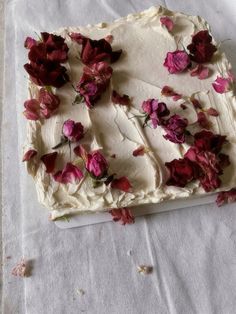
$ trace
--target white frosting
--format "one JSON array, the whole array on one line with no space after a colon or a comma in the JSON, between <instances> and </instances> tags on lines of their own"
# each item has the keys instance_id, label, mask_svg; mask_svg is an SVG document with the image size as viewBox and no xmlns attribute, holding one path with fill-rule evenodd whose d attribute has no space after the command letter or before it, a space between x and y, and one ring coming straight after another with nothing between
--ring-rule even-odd
<instances>
[{"instance_id":1,"label":"white frosting","mask_svg":"<svg viewBox=\"0 0 236 314\"><path fill-rule=\"evenodd\" d=\"M231 67L224 54L219 52L214 55L213 64L209 64L211 75L208 79L202 80L190 76L188 72L176 75L170 75L163 64L167 52L186 47L191 41L191 36L197 31L209 28L207 23L200 17L171 12L161 7L153 7L141 13L129 15L110 24L103 23L93 26L60 29L57 33L66 38L69 49L69 59L66 65L71 79L74 84L78 82L82 74L83 66L77 58L81 46L71 40L68 34L72 32L79 32L93 39L99 39L111 34L114 38L112 45L114 50L122 48L123 53L120 59L112 65L114 71L112 77L111 86L91 111L83 103L71 106L76 94L69 83L54 92L62 99L58 113L47 120L37 121L29 121L27 127L27 144L24 151L32 147L38 151L37 157L27 163L28 172L33 176L36 186L39 201L51 211L52 219L68 214L78 213L88 211L103 211L109 208L125 207L148 203L155 203L170 199L194 197L205 193L197 181L182 188L165 186L167 175L164 163L177 158L181 158L188 148L187 144L178 145L164 139L162 129L141 128L142 120L139 118L127 119L140 113L141 105L143 101L149 98L156 98L165 102L172 113L176 112L187 117L190 122L196 121L196 115L190 105L183 111L180 106L184 99L175 102L168 98L161 96L161 90L164 85L169 85L177 92L183 94L187 103L192 94L201 101L205 108L214 107L220 113L219 117L210 118L213 132L227 135L230 144L225 145L224 152L230 155L231 166L225 169L220 190L227 190L236 185L236 125L235 118L236 104L235 97L232 91L220 95L214 91L211 85L217 75L226 76ZM130 193L122 192L103 185L97 188L93 188L91 179L87 174L79 184L60 184L54 181L52 177L45 172L45 166L38 161L41 155L52 152L52 147L60 141L62 123L69 118L83 123L87 132L82 142L90 145L91 150L101 148L110 165L109 172L128 177L133 187ZM129 110L127 107L112 104L110 97L112 88L122 94L128 94L132 99L132 106ZM69 148L65 146L58 149L59 155L56 167L59 171L70 159ZM163 15L171 16L175 25L173 30L170 34L165 27L161 26L160 19ZM140 144L150 148L150 152L140 157L133 157L132 153ZM37 97L38 87L30 83L29 88L31 97ZM80 162L76 156L72 154L72 163ZM116 158L110 158L111 154L116 154Z\"/></svg>"}]
</instances>

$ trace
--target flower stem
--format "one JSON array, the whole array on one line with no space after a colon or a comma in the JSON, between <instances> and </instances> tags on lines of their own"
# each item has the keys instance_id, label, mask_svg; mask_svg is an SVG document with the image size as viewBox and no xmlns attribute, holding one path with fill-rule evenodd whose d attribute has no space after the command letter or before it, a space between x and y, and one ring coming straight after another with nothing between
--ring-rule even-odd
<instances>
[{"instance_id":1,"label":"flower stem","mask_svg":"<svg viewBox=\"0 0 236 314\"><path fill-rule=\"evenodd\" d=\"M52 149L56 149L66 144L67 142L68 144L68 139L63 137L62 136L61 140L62 141L53 147L52 148Z\"/></svg>"}]
</instances>

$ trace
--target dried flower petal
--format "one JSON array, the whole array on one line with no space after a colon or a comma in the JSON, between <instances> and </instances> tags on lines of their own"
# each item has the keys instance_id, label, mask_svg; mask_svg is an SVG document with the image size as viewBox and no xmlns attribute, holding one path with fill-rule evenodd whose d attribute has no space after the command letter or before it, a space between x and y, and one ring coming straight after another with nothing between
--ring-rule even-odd
<instances>
[{"instance_id":1,"label":"dried flower petal","mask_svg":"<svg viewBox=\"0 0 236 314\"><path fill-rule=\"evenodd\" d=\"M59 171L53 175L54 180L60 183L66 184L68 183L72 183L76 184L77 183L83 178L83 174L81 170L76 166L71 163L67 163L63 170L61 171Z\"/></svg>"},{"instance_id":2,"label":"dried flower petal","mask_svg":"<svg viewBox=\"0 0 236 314\"><path fill-rule=\"evenodd\" d=\"M30 149L24 154L22 162L23 161L24 163L24 161L28 161L33 158L33 157L37 155L37 151L33 149Z\"/></svg>"},{"instance_id":3,"label":"dried flower petal","mask_svg":"<svg viewBox=\"0 0 236 314\"><path fill-rule=\"evenodd\" d=\"M193 105L195 109L202 109L202 107L199 101L200 100L198 100L193 97L191 97L190 100Z\"/></svg>"},{"instance_id":4,"label":"dried flower petal","mask_svg":"<svg viewBox=\"0 0 236 314\"><path fill-rule=\"evenodd\" d=\"M210 122L207 118L205 114L203 113L205 112L200 111L202 112L198 112L197 115L197 121L198 123L202 128L209 129L211 125Z\"/></svg>"},{"instance_id":5,"label":"dried flower petal","mask_svg":"<svg viewBox=\"0 0 236 314\"><path fill-rule=\"evenodd\" d=\"M231 203L236 202L236 188L232 188L231 190L222 192L219 192L217 196L216 202L219 207L223 205L229 203L227 204Z\"/></svg>"},{"instance_id":6,"label":"dried flower petal","mask_svg":"<svg viewBox=\"0 0 236 314\"><path fill-rule=\"evenodd\" d=\"M209 131L203 130L194 134L194 145L198 150L203 151L209 151L217 154L218 153L221 151L222 147L226 142L227 144L226 136L218 135L220 134L215 134Z\"/></svg>"},{"instance_id":7,"label":"dried flower petal","mask_svg":"<svg viewBox=\"0 0 236 314\"><path fill-rule=\"evenodd\" d=\"M133 151L133 155L134 157L141 156L142 156L149 151L149 149L142 145L140 146Z\"/></svg>"},{"instance_id":8,"label":"dried flower petal","mask_svg":"<svg viewBox=\"0 0 236 314\"><path fill-rule=\"evenodd\" d=\"M42 156L41 159L41 160L44 164L46 168L46 172L48 173L52 173L54 170L56 162L56 157L57 159L58 153L56 152L52 152L54 153L49 153Z\"/></svg>"},{"instance_id":9,"label":"dried flower petal","mask_svg":"<svg viewBox=\"0 0 236 314\"><path fill-rule=\"evenodd\" d=\"M130 100L129 96L125 94L122 96L119 94L114 90L112 92L112 101L115 105L116 104L127 106L130 106Z\"/></svg>"},{"instance_id":10,"label":"dried flower petal","mask_svg":"<svg viewBox=\"0 0 236 314\"><path fill-rule=\"evenodd\" d=\"M212 85L214 89L216 92L221 94L226 92L229 91L230 88L231 78L225 78L217 76L217 78Z\"/></svg>"},{"instance_id":11,"label":"dried flower petal","mask_svg":"<svg viewBox=\"0 0 236 314\"><path fill-rule=\"evenodd\" d=\"M209 75L209 68L204 66L201 64L197 64L196 67L191 70L190 71L190 75L192 76L196 76L201 80L206 79Z\"/></svg>"},{"instance_id":12,"label":"dried flower petal","mask_svg":"<svg viewBox=\"0 0 236 314\"><path fill-rule=\"evenodd\" d=\"M174 23L171 18L170 18L166 16L165 17L161 17L160 20L161 24L166 27L169 32L171 32L173 30L174 24Z\"/></svg>"},{"instance_id":13,"label":"dried flower petal","mask_svg":"<svg viewBox=\"0 0 236 314\"><path fill-rule=\"evenodd\" d=\"M132 186L131 185L127 177L124 176L117 179L114 179L111 183L111 188L117 189L125 192L129 192Z\"/></svg>"},{"instance_id":14,"label":"dried flower petal","mask_svg":"<svg viewBox=\"0 0 236 314\"><path fill-rule=\"evenodd\" d=\"M164 117L169 115L170 112L169 111L165 103L161 102L160 102L156 99L148 99L142 103L142 107L143 111L146 115L145 123L149 120L151 120L153 128L156 128L158 124L159 125L162 125Z\"/></svg>"},{"instance_id":15,"label":"dried flower petal","mask_svg":"<svg viewBox=\"0 0 236 314\"><path fill-rule=\"evenodd\" d=\"M173 100L176 101L182 98L182 95L177 93L169 86L164 86L162 89L161 94L164 96L168 97L172 97Z\"/></svg>"},{"instance_id":16,"label":"dried flower petal","mask_svg":"<svg viewBox=\"0 0 236 314\"><path fill-rule=\"evenodd\" d=\"M169 73L173 74L182 72L187 69L190 64L190 59L188 55L185 51L175 50L177 51L172 52L168 52L167 54L163 65L168 68Z\"/></svg>"},{"instance_id":17,"label":"dried flower petal","mask_svg":"<svg viewBox=\"0 0 236 314\"><path fill-rule=\"evenodd\" d=\"M163 126L166 133L163 137L168 140L174 143L180 143L178 144L185 142L186 127L188 126L188 120L179 116L180 115L174 114L167 120L165 122L164 126Z\"/></svg>"},{"instance_id":18,"label":"dried flower petal","mask_svg":"<svg viewBox=\"0 0 236 314\"><path fill-rule=\"evenodd\" d=\"M129 224L133 224L135 221L135 219L130 209L128 208L113 208L115 209L110 209L109 212L113 217L113 221L117 222L118 220L122 225Z\"/></svg>"},{"instance_id":19,"label":"dried flower petal","mask_svg":"<svg viewBox=\"0 0 236 314\"><path fill-rule=\"evenodd\" d=\"M30 37L28 37L25 39L24 46L25 48L30 49L35 45L37 44L37 41L34 39Z\"/></svg>"},{"instance_id":20,"label":"dried flower petal","mask_svg":"<svg viewBox=\"0 0 236 314\"><path fill-rule=\"evenodd\" d=\"M210 108L206 110L206 111L208 115L216 117L220 115L219 114L217 110L211 107Z\"/></svg>"}]
</instances>

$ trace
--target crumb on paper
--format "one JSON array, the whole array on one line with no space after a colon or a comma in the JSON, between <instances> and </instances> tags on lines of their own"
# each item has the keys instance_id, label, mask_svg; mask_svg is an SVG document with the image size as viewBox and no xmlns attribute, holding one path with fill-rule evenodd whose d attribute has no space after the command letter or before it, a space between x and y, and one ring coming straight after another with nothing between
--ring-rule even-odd
<instances>
[{"instance_id":1,"label":"crumb on paper","mask_svg":"<svg viewBox=\"0 0 236 314\"><path fill-rule=\"evenodd\" d=\"M11 259L11 256L6 256L6 259Z\"/></svg>"},{"instance_id":2,"label":"crumb on paper","mask_svg":"<svg viewBox=\"0 0 236 314\"><path fill-rule=\"evenodd\" d=\"M83 289L78 289L76 290L77 294L78 294L82 296L86 293L85 292Z\"/></svg>"},{"instance_id":3,"label":"crumb on paper","mask_svg":"<svg viewBox=\"0 0 236 314\"><path fill-rule=\"evenodd\" d=\"M137 267L138 273L145 275L152 273L153 269L153 267L151 266L141 265Z\"/></svg>"},{"instance_id":4,"label":"crumb on paper","mask_svg":"<svg viewBox=\"0 0 236 314\"><path fill-rule=\"evenodd\" d=\"M25 277L29 276L28 265L27 261L23 258L22 258L18 264L12 269L12 275L20 277Z\"/></svg>"},{"instance_id":5,"label":"crumb on paper","mask_svg":"<svg viewBox=\"0 0 236 314\"><path fill-rule=\"evenodd\" d=\"M127 253L128 256L131 256L132 254L132 250L128 250Z\"/></svg>"}]
</instances>

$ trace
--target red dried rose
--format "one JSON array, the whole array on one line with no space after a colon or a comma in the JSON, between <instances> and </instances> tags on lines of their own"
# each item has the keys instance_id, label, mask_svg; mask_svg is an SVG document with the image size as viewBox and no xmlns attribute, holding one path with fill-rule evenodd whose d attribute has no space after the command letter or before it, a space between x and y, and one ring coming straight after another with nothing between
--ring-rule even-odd
<instances>
[{"instance_id":1,"label":"red dried rose","mask_svg":"<svg viewBox=\"0 0 236 314\"><path fill-rule=\"evenodd\" d=\"M100 179L106 176L107 176L108 166L108 164L104 156L98 151L94 151L94 152L87 154L86 159L86 167L87 171L91 174L91 176L99 180Z\"/></svg>"},{"instance_id":2,"label":"red dried rose","mask_svg":"<svg viewBox=\"0 0 236 314\"><path fill-rule=\"evenodd\" d=\"M203 130L194 135L194 146L200 150L201 151L209 151L217 154L218 153L221 151L223 144L227 143L226 136L218 135L220 134L215 134L209 131Z\"/></svg>"},{"instance_id":3,"label":"red dried rose","mask_svg":"<svg viewBox=\"0 0 236 314\"><path fill-rule=\"evenodd\" d=\"M135 219L130 209L128 208L113 208L115 209L110 209L109 212L113 217L113 221L117 222L118 220L122 225L129 224L133 224L135 221Z\"/></svg>"},{"instance_id":4,"label":"red dried rose","mask_svg":"<svg viewBox=\"0 0 236 314\"><path fill-rule=\"evenodd\" d=\"M192 161L187 158L182 158L184 159L175 159L170 162L166 162L165 165L169 171L169 177L166 183L167 185L171 185L181 187L185 187L187 183L188 183L197 178L200 171L200 169L197 164L193 163Z\"/></svg>"},{"instance_id":5,"label":"red dried rose","mask_svg":"<svg viewBox=\"0 0 236 314\"><path fill-rule=\"evenodd\" d=\"M201 63L210 62L213 55L217 50L216 46L212 44L212 38L209 33L208 30L202 30L204 31L200 31L193 36L192 38L192 42L191 44L187 46L187 48L190 52L190 56L191 60L196 61L194 62Z\"/></svg>"},{"instance_id":6,"label":"red dried rose","mask_svg":"<svg viewBox=\"0 0 236 314\"><path fill-rule=\"evenodd\" d=\"M109 84L111 76L113 71L111 67L105 62L101 62L94 64L90 67L86 67L84 68L84 72L77 86L76 85L76 89L80 95L84 97L85 102L88 108L92 108L95 104L100 98L107 88Z\"/></svg>"},{"instance_id":7,"label":"red dried rose","mask_svg":"<svg viewBox=\"0 0 236 314\"><path fill-rule=\"evenodd\" d=\"M112 92L112 101L115 105L116 104L127 106L130 106L130 100L129 96L125 94L121 96L121 95L116 92L114 89Z\"/></svg>"},{"instance_id":8,"label":"red dried rose","mask_svg":"<svg viewBox=\"0 0 236 314\"><path fill-rule=\"evenodd\" d=\"M57 96L43 88L41 88L39 92L39 99L32 99L25 101L24 106L26 110L23 113L27 119L32 120L37 120L41 118L49 119L57 110L59 106L60 102L60 100Z\"/></svg>"},{"instance_id":9,"label":"red dried rose","mask_svg":"<svg viewBox=\"0 0 236 314\"><path fill-rule=\"evenodd\" d=\"M197 122L199 125L200 126L203 128L208 129L210 128L210 122L207 118L204 112L200 111L202 112L198 112L197 115Z\"/></svg>"},{"instance_id":10,"label":"red dried rose","mask_svg":"<svg viewBox=\"0 0 236 314\"><path fill-rule=\"evenodd\" d=\"M52 34L50 34L46 32L42 32L41 35L43 42L46 48L47 55L47 59L61 63L66 62L68 58L68 53L69 49L66 43L65 44L65 40L63 37Z\"/></svg>"},{"instance_id":11,"label":"red dried rose","mask_svg":"<svg viewBox=\"0 0 236 314\"><path fill-rule=\"evenodd\" d=\"M48 173L52 173L54 170L56 162L56 160L58 153L56 152L52 152L54 153L49 153L42 156L41 159L41 160L44 164L46 168L46 172Z\"/></svg>"},{"instance_id":12,"label":"red dried rose","mask_svg":"<svg viewBox=\"0 0 236 314\"><path fill-rule=\"evenodd\" d=\"M143 111L146 115L144 126L147 122L147 121L151 120L153 128L157 128L157 125L162 125L164 120L163 119L164 117L169 115L170 112L169 111L165 103L161 102L157 102L159 101L156 99L148 99L142 103L142 107Z\"/></svg>"},{"instance_id":13,"label":"red dried rose","mask_svg":"<svg viewBox=\"0 0 236 314\"><path fill-rule=\"evenodd\" d=\"M227 191L219 192L217 196L216 202L219 207L223 205L228 203L232 203L236 201L236 188L232 188L231 190Z\"/></svg>"},{"instance_id":14,"label":"red dried rose","mask_svg":"<svg viewBox=\"0 0 236 314\"><path fill-rule=\"evenodd\" d=\"M27 72L30 76L31 80L37 85L42 86L52 86L58 88L62 87L65 84L69 81L69 78L66 72L66 68L62 66L58 63L53 61L47 60L41 60L38 62L30 62L29 64L25 64L24 67Z\"/></svg>"},{"instance_id":15,"label":"red dried rose","mask_svg":"<svg viewBox=\"0 0 236 314\"><path fill-rule=\"evenodd\" d=\"M71 163L67 163L63 170L61 171L56 172L53 176L54 180L60 183L66 184L69 183L77 183L83 178L83 174L81 170L76 166Z\"/></svg>"},{"instance_id":16,"label":"red dried rose","mask_svg":"<svg viewBox=\"0 0 236 314\"><path fill-rule=\"evenodd\" d=\"M182 98L182 95L177 93L173 90L174 89L168 86L164 86L162 89L161 94L164 96L168 97L172 97L173 100L176 101Z\"/></svg>"},{"instance_id":17,"label":"red dried rose","mask_svg":"<svg viewBox=\"0 0 236 314\"><path fill-rule=\"evenodd\" d=\"M182 72L188 68L190 64L190 59L188 55L185 51L175 50L177 51L172 52L168 52L167 54L163 65L168 68L169 73L173 74Z\"/></svg>"},{"instance_id":18,"label":"red dried rose","mask_svg":"<svg viewBox=\"0 0 236 314\"><path fill-rule=\"evenodd\" d=\"M37 151L33 149L29 149L24 155L22 160L23 162L28 161L33 158L33 157L37 155Z\"/></svg>"},{"instance_id":19,"label":"red dried rose","mask_svg":"<svg viewBox=\"0 0 236 314\"><path fill-rule=\"evenodd\" d=\"M114 179L111 183L111 188L118 189L125 192L129 192L132 186L129 181L127 177L124 176L117 179Z\"/></svg>"},{"instance_id":20,"label":"red dried rose","mask_svg":"<svg viewBox=\"0 0 236 314\"><path fill-rule=\"evenodd\" d=\"M110 44L107 40L103 39L97 40L93 40L84 36L79 33L72 33L70 36L72 40L76 41L77 43L82 45L82 50L80 55L81 59L84 64L89 65L102 61L107 61L112 63L118 60L122 52L122 50L112 51L112 48Z\"/></svg>"},{"instance_id":21,"label":"red dried rose","mask_svg":"<svg viewBox=\"0 0 236 314\"><path fill-rule=\"evenodd\" d=\"M188 120L179 116L180 115L174 114L167 120L166 120L164 125L163 126L166 133L163 137L168 140L174 143L184 143L185 141L186 128L188 125Z\"/></svg>"}]
</instances>

